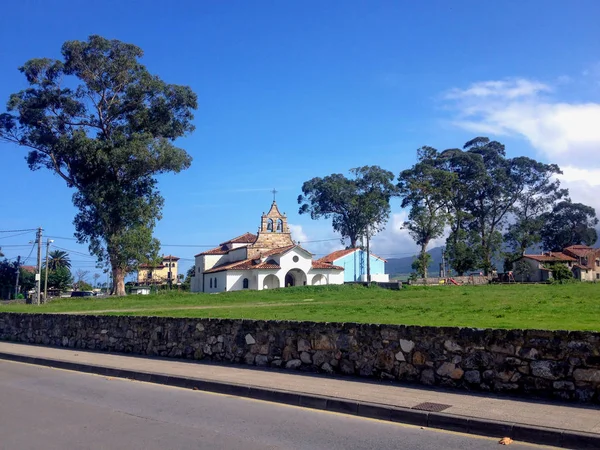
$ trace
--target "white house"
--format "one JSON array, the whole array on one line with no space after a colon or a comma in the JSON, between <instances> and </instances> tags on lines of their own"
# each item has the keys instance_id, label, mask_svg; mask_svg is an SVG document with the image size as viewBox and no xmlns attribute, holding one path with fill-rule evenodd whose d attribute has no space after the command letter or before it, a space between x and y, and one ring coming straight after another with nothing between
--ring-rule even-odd
<instances>
[{"instance_id":1,"label":"white house","mask_svg":"<svg viewBox=\"0 0 600 450\"><path fill-rule=\"evenodd\" d=\"M247 233L225 242L213 249L195 255L196 275L192 277L191 292L205 292L209 293L249 289L258 290L292 286L311 285L344 284L344 268L331 263L320 261L313 261L313 255L293 241L287 222L287 217L279 212L276 202L274 200L269 211L261 216L261 224L257 234Z\"/></svg>"}]
</instances>

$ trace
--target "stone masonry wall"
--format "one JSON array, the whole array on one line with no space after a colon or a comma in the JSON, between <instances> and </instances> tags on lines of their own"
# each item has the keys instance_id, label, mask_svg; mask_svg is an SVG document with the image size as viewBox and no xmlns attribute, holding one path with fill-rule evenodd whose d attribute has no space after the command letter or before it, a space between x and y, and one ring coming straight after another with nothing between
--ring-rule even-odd
<instances>
[{"instance_id":1,"label":"stone masonry wall","mask_svg":"<svg viewBox=\"0 0 600 450\"><path fill-rule=\"evenodd\" d=\"M584 402L600 403L600 333L528 330L505 330L327 323L200 319L0 313L0 339L26 343L167 357L216 361L336 374L352 375L464 389L546 397Z\"/></svg>"}]
</instances>

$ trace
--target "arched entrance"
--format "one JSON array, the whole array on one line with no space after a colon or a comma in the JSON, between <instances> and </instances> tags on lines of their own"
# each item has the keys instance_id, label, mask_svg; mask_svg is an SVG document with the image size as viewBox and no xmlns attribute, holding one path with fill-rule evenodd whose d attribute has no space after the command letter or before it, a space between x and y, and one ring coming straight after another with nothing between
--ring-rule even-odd
<instances>
[{"instance_id":1,"label":"arched entrance","mask_svg":"<svg viewBox=\"0 0 600 450\"><path fill-rule=\"evenodd\" d=\"M263 282L263 289L273 289L281 287L280 286L279 278L272 274L271 274L267 276L266 276Z\"/></svg>"},{"instance_id":2,"label":"arched entrance","mask_svg":"<svg viewBox=\"0 0 600 450\"><path fill-rule=\"evenodd\" d=\"M327 283L326 277L325 276L321 274L316 274L312 279L311 285L326 285Z\"/></svg>"},{"instance_id":3,"label":"arched entrance","mask_svg":"<svg viewBox=\"0 0 600 450\"><path fill-rule=\"evenodd\" d=\"M302 270L298 269L292 269L285 275L285 287L296 286L302 286L307 284L307 279L306 275Z\"/></svg>"}]
</instances>

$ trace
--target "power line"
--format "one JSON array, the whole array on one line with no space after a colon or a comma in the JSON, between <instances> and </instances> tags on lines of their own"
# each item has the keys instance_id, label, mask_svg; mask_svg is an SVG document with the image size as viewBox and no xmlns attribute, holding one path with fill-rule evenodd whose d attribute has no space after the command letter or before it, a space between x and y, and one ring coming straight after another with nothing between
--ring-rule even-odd
<instances>
[{"instance_id":1,"label":"power line","mask_svg":"<svg viewBox=\"0 0 600 450\"><path fill-rule=\"evenodd\" d=\"M5 239L20 236L27 234L28 234L32 233L28 231L26 232L22 232L17 234L6 236L0 237L0 239Z\"/></svg>"},{"instance_id":2,"label":"power line","mask_svg":"<svg viewBox=\"0 0 600 450\"><path fill-rule=\"evenodd\" d=\"M0 230L0 233L12 233L10 232L16 233L33 231L37 231L37 228L33 229L29 229L13 230Z\"/></svg>"},{"instance_id":3,"label":"power line","mask_svg":"<svg viewBox=\"0 0 600 450\"><path fill-rule=\"evenodd\" d=\"M30 258L33 251L36 245L36 243L34 243L31 248L29 255L21 262L24 263Z\"/></svg>"},{"instance_id":4,"label":"power line","mask_svg":"<svg viewBox=\"0 0 600 450\"><path fill-rule=\"evenodd\" d=\"M96 259L96 257L91 255L87 254L77 251L61 247L54 245L54 248L65 251L85 257L89 258Z\"/></svg>"},{"instance_id":5,"label":"power line","mask_svg":"<svg viewBox=\"0 0 600 450\"><path fill-rule=\"evenodd\" d=\"M56 236L47 236L48 238L55 239L62 239L66 240L77 241L77 239L75 238L66 237Z\"/></svg>"}]
</instances>

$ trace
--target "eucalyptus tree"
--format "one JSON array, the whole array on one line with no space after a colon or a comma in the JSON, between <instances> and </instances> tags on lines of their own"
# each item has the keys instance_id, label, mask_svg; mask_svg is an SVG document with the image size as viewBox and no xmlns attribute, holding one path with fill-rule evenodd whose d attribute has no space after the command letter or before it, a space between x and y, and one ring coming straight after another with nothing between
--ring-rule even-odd
<instances>
[{"instance_id":1,"label":"eucalyptus tree","mask_svg":"<svg viewBox=\"0 0 600 450\"><path fill-rule=\"evenodd\" d=\"M74 221L78 242L88 242L91 252L97 256L99 264L110 263L114 281L112 294L125 295L124 277L149 255L157 253L159 242L151 236L156 220L160 219L163 200L157 187L156 175L164 173L181 171L190 166L191 158L184 150L175 146L174 140L193 131L193 111L197 106L197 97L188 86L169 84L149 72L141 62L143 51L135 45L91 35L87 41L68 41L62 45L62 59L41 58L29 60L20 69L29 84L27 88L10 96L6 113L0 115L0 140L29 148L27 163L32 170L43 168L51 170L75 190L72 200L78 211Z\"/></svg>"},{"instance_id":2,"label":"eucalyptus tree","mask_svg":"<svg viewBox=\"0 0 600 450\"><path fill-rule=\"evenodd\" d=\"M310 214L312 219L331 218L333 229L341 235L342 239L350 239L350 248L357 248L360 238L371 236L384 229L390 214L390 198L395 195L397 190L394 182L394 174L377 166L364 166L349 170L353 176L349 178L341 174L333 174L322 178L316 177L303 183L302 194L298 196L299 214Z\"/></svg>"},{"instance_id":3,"label":"eucalyptus tree","mask_svg":"<svg viewBox=\"0 0 600 450\"><path fill-rule=\"evenodd\" d=\"M545 226L541 233L544 248L550 250L559 251L566 247L573 245L583 245L592 246L598 241L598 234L596 228L599 222L594 208L590 206L579 203L573 203L569 198L556 204L551 211L545 214Z\"/></svg>"},{"instance_id":4,"label":"eucalyptus tree","mask_svg":"<svg viewBox=\"0 0 600 450\"><path fill-rule=\"evenodd\" d=\"M410 235L420 247L419 255L413 266L420 276L426 278L430 257L427 251L428 245L432 240L443 236L445 228L449 220L448 205L455 178L455 174L439 168L436 163L439 156L437 150L431 147L423 147L417 150L418 162L411 168L401 172L398 179L398 194L402 199L401 208L410 208L408 220L403 223L403 228L407 229Z\"/></svg>"}]
</instances>

